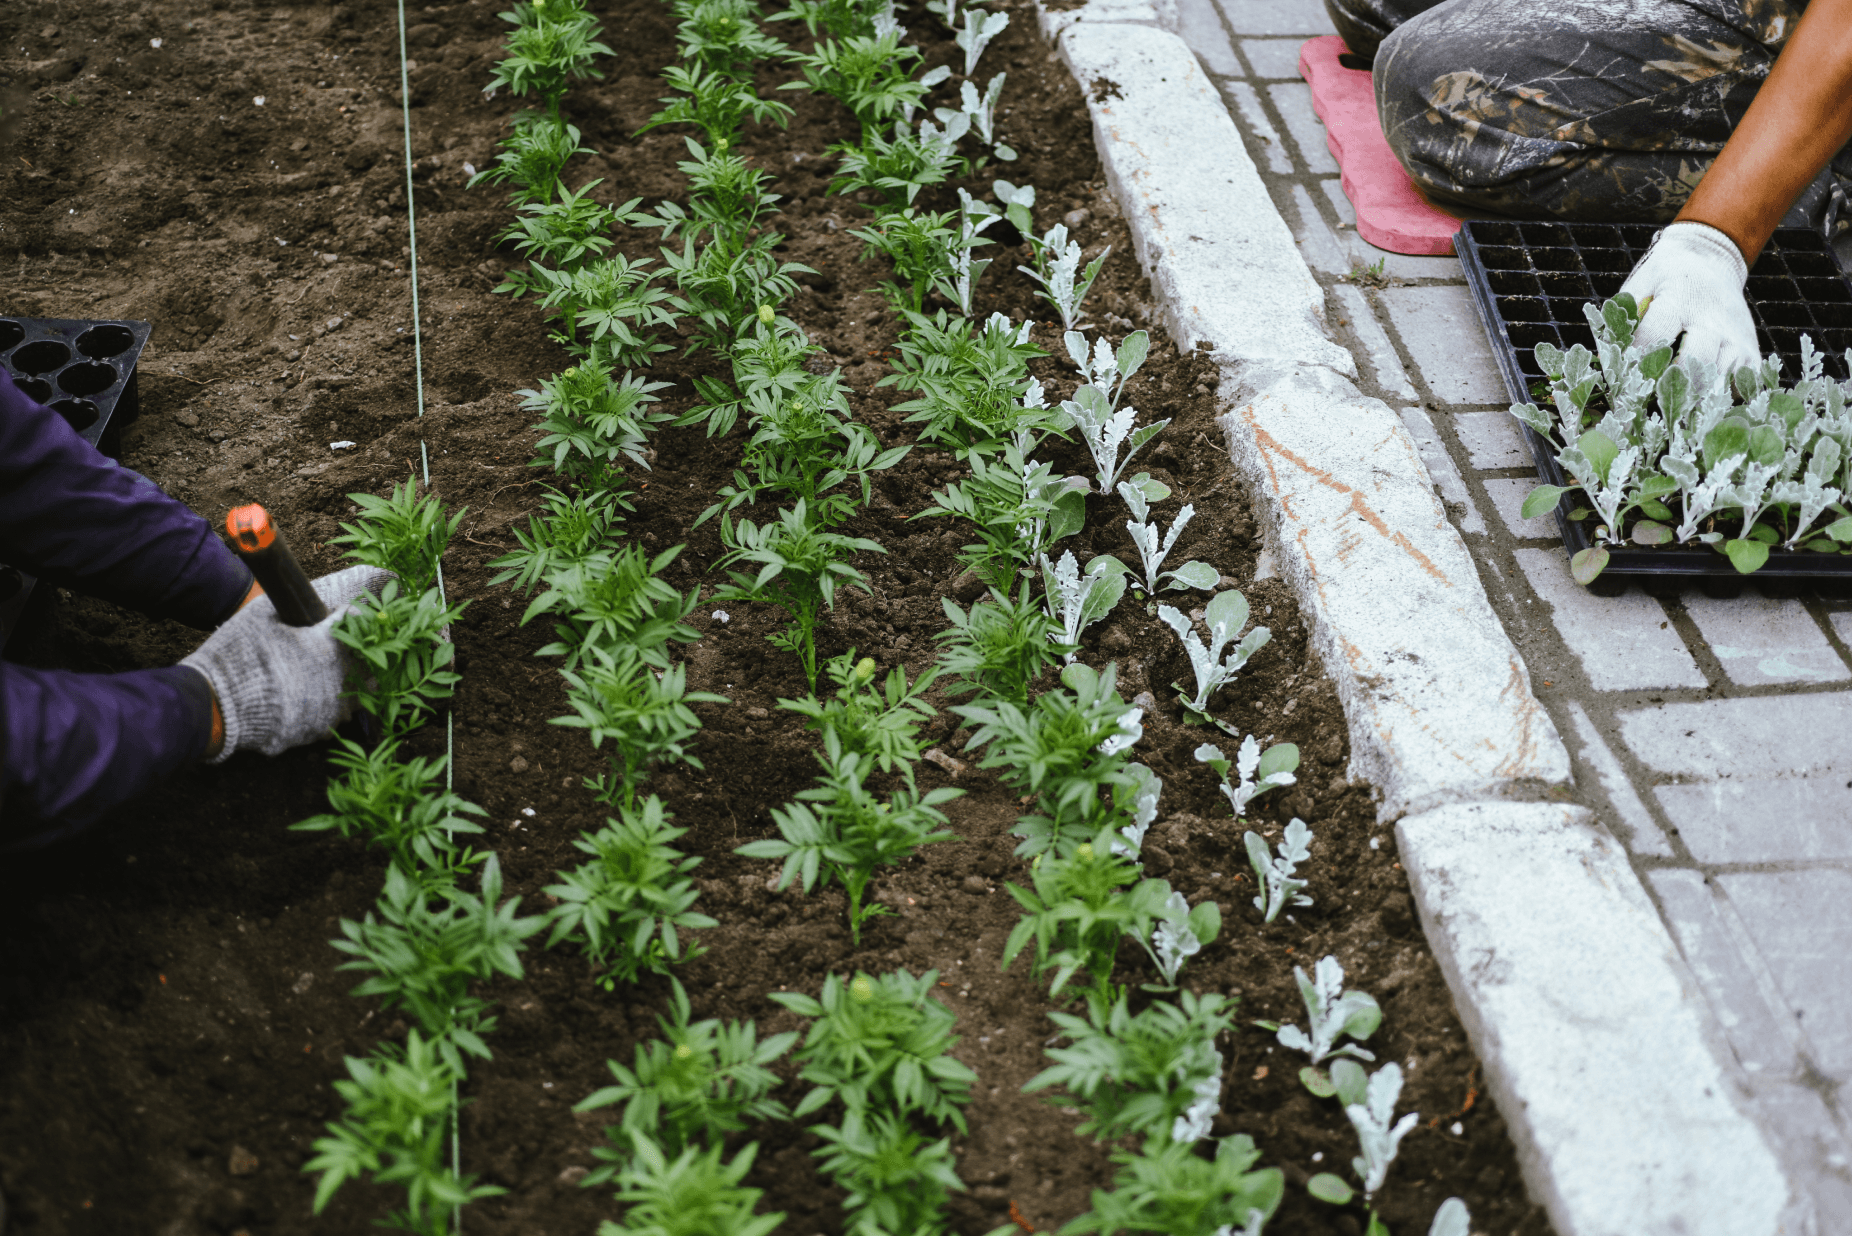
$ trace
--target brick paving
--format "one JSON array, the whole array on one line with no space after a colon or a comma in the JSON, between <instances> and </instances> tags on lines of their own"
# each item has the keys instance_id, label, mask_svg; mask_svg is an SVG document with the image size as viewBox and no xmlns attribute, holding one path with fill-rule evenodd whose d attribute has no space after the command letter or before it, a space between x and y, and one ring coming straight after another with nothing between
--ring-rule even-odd
<instances>
[{"instance_id":1,"label":"brick paving","mask_svg":"<svg viewBox=\"0 0 1852 1236\"><path fill-rule=\"evenodd\" d=\"M1180 32L1223 95L1245 144L1325 295L1327 326L1356 357L1362 388L1401 412L1443 501L1477 562L1483 583L1575 759L1576 794L1621 840L1702 989L1733 1069L1796 1182L1814 1197L1825 1231L1852 1231L1852 786L1852 600L1765 597L1752 587L1728 601L1699 595L1594 597L1571 581L1553 519L1521 520L1518 508L1535 479L1456 259L1386 254L1360 239L1296 60L1305 38L1334 32L1317 0L1180 0ZM1378 261L1388 287L1363 278Z\"/></svg>"}]
</instances>

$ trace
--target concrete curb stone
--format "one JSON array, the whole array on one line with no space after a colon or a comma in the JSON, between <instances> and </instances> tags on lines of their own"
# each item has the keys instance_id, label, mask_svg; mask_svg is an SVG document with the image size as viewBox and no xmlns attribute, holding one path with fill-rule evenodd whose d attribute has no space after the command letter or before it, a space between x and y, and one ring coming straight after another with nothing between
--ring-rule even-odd
<instances>
[{"instance_id":1,"label":"concrete curb stone","mask_svg":"<svg viewBox=\"0 0 1852 1236\"><path fill-rule=\"evenodd\" d=\"M1089 21L1070 23L1058 39L1062 56L1088 96L1096 141L1111 190L1129 219L1138 260L1150 280L1174 340L1187 351L1204 344L1229 363L1315 364L1354 378L1355 360L1328 337L1323 324L1324 297L1247 157L1224 102L1181 40L1160 28ZM1242 167L1223 163L1223 150L1238 153ZM1164 101L1160 107L1142 102L1156 92Z\"/></svg>"},{"instance_id":2,"label":"concrete curb stone","mask_svg":"<svg viewBox=\"0 0 1852 1236\"><path fill-rule=\"evenodd\" d=\"M1067 29L1083 21L1092 24L1147 25L1174 33L1181 27L1177 0L1088 0L1084 4L1065 10L1053 10L1037 3L1035 13L1044 39L1053 45Z\"/></svg>"},{"instance_id":3,"label":"concrete curb stone","mask_svg":"<svg viewBox=\"0 0 1852 1236\"><path fill-rule=\"evenodd\" d=\"M1552 804L1453 804L1397 822L1398 851L1414 889L1424 926L1500 1110L1512 1130L1528 1185L1561 1234L1626 1236L1805 1233L1810 1207L1794 1196L1771 1146L1743 1110L1748 1101L1725 1069L1695 981L1628 862L1625 850L1583 807Z\"/></svg>"}]
</instances>

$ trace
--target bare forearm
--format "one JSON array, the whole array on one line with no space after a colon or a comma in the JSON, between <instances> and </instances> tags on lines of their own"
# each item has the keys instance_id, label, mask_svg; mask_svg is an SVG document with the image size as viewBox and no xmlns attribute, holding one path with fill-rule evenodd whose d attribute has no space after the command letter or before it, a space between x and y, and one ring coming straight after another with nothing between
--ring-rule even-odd
<instances>
[{"instance_id":1,"label":"bare forearm","mask_svg":"<svg viewBox=\"0 0 1852 1236\"><path fill-rule=\"evenodd\" d=\"M1709 224L1729 236L1752 264L1791 204L1852 135L1852 0L1812 0L1741 123L1701 181L1677 219Z\"/></svg>"}]
</instances>

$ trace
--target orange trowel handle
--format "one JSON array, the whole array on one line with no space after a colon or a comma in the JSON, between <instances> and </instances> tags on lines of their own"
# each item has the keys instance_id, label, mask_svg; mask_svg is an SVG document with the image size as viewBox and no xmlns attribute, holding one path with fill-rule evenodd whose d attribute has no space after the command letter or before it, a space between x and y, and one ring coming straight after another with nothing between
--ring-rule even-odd
<instances>
[{"instance_id":1,"label":"orange trowel handle","mask_svg":"<svg viewBox=\"0 0 1852 1236\"><path fill-rule=\"evenodd\" d=\"M250 569L267 596L272 600L279 618L284 624L296 627L312 626L324 619L328 612L267 512L261 505L252 504L232 509L226 518L226 535L233 549Z\"/></svg>"}]
</instances>

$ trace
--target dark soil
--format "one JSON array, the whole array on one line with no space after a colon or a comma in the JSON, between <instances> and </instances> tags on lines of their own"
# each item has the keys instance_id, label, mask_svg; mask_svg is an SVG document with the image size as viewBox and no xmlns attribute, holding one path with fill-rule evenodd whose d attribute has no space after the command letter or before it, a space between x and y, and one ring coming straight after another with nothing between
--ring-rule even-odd
<instances>
[{"instance_id":1,"label":"dark soil","mask_svg":"<svg viewBox=\"0 0 1852 1236\"><path fill-rule=\"evenodd\" d=\"M488 810L489 839L529 908L599 814L579 780L597 764L583 736L545 723L566 710L553 665L532 655L550 636L486 570L543 492L516 391L567 365L534 309L489 294L513 258L493 241L511 214L501 191L465 191L465 162L487 166L511 103L481 96L503 29L488 1L421 8L410 31L426 408L417 419L395 33L388 5L14 1L0 10L14 132L3 154L0 244L11 268L0 310L24 316L148 318L155 326L122 459L214 519L241 500L269 503L315 573L337 565L328 543L355 490L380 492L409 475L427 442L435 487L468 516L445 564L451 596L471 602L455 633L463 679L454 710L458 789ZM318 1220L302 1165L337 1104L343 1059L404 1028L354 997L327 940L375 899L383 868L362 846L286 828L322 808L325 754L309 749L187 772L60 853L6 860L0 883L0 1179L17 1233L362 1233L392 1202L387 1192L350 1185ZM1086 662L1118 661L1125 696L1155 695L1140 754L1167 782L1148 850L1151 872L1225 908L1225 934L1185 969L1189 984L1239 994L1244 1018L1303 1019L1290 970L1332 952L1387 1011L1373 1047L1409 1070L1402 1108L1421 1112L1380 1201L1397 1236L1422 1233L1443 1197L1463 1195L1485 1233L1547 1232L1524 1193L1502 1120L1489 1103L1366 786L1347 784L1345 725L1286 587L1255 574L1255 520L1221 450L1209 365L1160 342L1130 395L1145 416L1174 418L1143 463L1199 511L1178 552L1208 560L1242 585L1274 640L1218 705L1233 725L1302 747L1301 784L1258 812L1265 831L1296 813L1315 829L1310 909L1262 928L1236 830L1166 685L1189 671L1174 637L1129 601L1086 637ZM737 604L685 651L691 686L730 695L731 707L703 706L702 771L677 769L654 782L699 855L707 953L681 970L699 1015L757 1018L763 1033L795 1024L764 993L816 989L827 971L936 968L964 1030L958 1053L978 1071L954 1217L967 1236L1007 1221L1011 1201L1041 1231L1071 1220L1111 1178L1107 1150L1072 1136L1072 1119L1019 1089L1042 1065L1050 1004L1024 965L1000 974L998 953L1017 914L1001 883L1027 880L1007 834L1020 806L990 775L966 771L950 816L959 835L879 881L893 909L852 949L836 890L809 897L767 891L775 865L733 857L813 775L812 740L774 701L803 691L795 659L766 645L769 617ZM473 1234L588 1234L617 1210L606 1193L575 1188L606 1119L569 1110L655 1029L667 981L611 995L566 951L532 953L526 981L500 984L496 1061L473 1069L461 1128L464 1166L510 1191L466 1216ZM888 443L911 439L880 379L898 331L848 230L868 217L856 203L825 196L828 145L853 135L833 101L786 92L799 111L788 131L754 131L746 146L786 196L787 255L820 271L787 308L844 368L859 414ZM1003 136L1024 159L984 173L1036 184L1041 227L1078 210L1081 243L1115 249L1091 305L1112 337L1156 322L1123 225L1101 182L1080 97L1019 7L984 72L1008 71ZM879 481L873 506L852 529L890 550L865 562L875 595L847 600L823 635L826 655L852 647L917 672L929 665L960 536L940 521L906 522L957 469L947 455L919 448ZM607 201L682 195L679 134L630 136L654 108L674 28L653 0L622 0L603 15L619 58L568 102L596 155L568 170L574 184L601 176ZM1314 1100L1293 1077L1300 1061L1254 1030L1230 1043L1221 1132L1247 1131L1296 1186L1320 1169L1346 1170L1355 1139L1334 1101ZM713 587L717 532L688 527L736 462L740 439L667 431L631 527L648 547L689 543L672 579ZM99 671L171 663L198 634L61 594L9 650L15 659ZM764 1147L753 1177L794 1236L840 1231L839 1197L815 1172L810 1136L780 1124L751 1131ZM1039 316L1016 249L997 246L981 309ZM1273 1233L1358 1233L1360 1221L1291 1189ZM1101 502L1075 551L1132 553L1117 506ZM667 358L655 368L676 411L711 362ZM955 54L931 17L907 19L932 64ZM1073 385L1053 358L1038 367L1058 398ZM942 715L934 735L953 753L962 742ZM651 236L623 238L633 257L654 253ZM1058 332L1043 323L1035 340L1060 355ZM1131 949L1121 977L1149 977ZM1078 446L1057 463L1085 472Z\"/></svg>"}]
</instances>

